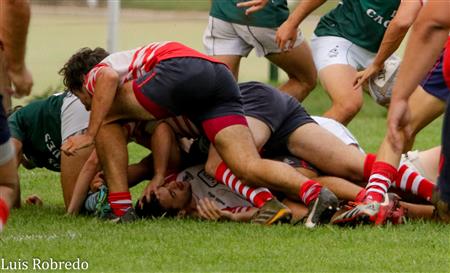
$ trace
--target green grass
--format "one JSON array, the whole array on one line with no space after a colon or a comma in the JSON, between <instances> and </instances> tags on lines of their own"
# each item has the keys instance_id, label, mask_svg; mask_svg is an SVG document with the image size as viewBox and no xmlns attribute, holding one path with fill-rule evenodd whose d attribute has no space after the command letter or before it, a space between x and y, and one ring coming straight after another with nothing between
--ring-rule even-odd
<instances>
[{"instance_id":1,"label":"green grass","mask_svg":"<svg viewBox=\"0 0 450 273\"><path fill-rule=\"evenodd\" d=\"M139 221L133 224L117 225L86 217L65 217L58 174L43 170L27 171L20 169L22 197L35 193L44 199L44 207L24 206L21 210L13 210L6 229L0 236L0 257L7 261L27 261L31 264L33 258L61 260L74 260L78 258L89 262L89 271L96 272L450 272L450 251L449 226L419 221L396 227L344 229L328 226L309 231L301 226L276 226L268 228L247 224L202 222L193 220L171 220ZM56 71L75 50L82 46L104 45L106 37L105 19L97 16L53 15L34 13L30 34L27 57L35 77L36 87L33 92L40 93L48 87L60 84ZM133 47L151 41L170 39L181 41L201 50L201 37L206 21L201 18L175 20L162 20L126 17L121 20L121 48ZM364 108L349 127L367 151L375 152L384 134L386 111L366 96ZM241 80L267 80L266 61L252 56L243 62ZM438 119L417 137L416 147L422 149L440 144L440 128L442 120ZM305 107L313 114L322 114L330 104L323 90L319 87L305 100ZM130 161L135 162L146 155L146 151L131 143L130 148ZM143 185L131 190L134 198L138 197ZM312 29L305 29L308 38Z\"/></svg>"}]
</instances>

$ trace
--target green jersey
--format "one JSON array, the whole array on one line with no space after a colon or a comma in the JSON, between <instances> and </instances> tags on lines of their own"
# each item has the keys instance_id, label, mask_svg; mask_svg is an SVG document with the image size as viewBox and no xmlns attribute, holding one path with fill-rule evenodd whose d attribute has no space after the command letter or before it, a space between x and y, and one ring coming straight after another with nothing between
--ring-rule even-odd
<instances>
[{"instance_id":1,"label":"green jersey","mask_svg":"<svg viewBox=\"0 0 450 273\"><path fill-rule=\"evenodd\" d=\"M289 16L289 10L286 0L270 0L263 9L247 16L244 8L239 8L235 5L240 2L244 2L244 0L212 0L210 16L232 23L259 27L276 28L280 26Z\"/></svg>"},{"instance_id":2,"label":"green jersey","mask_svg":"<svg viewBox=\"0 0 450 273\"><path fill-rule=\"evenodd\" d=\"M376 54L378 50L387 27L390 22L395 15L400 4L401 0L341 0L337 7L322 17L314 32L316 36L336 36L344 38L359 46L368 50Z\"/></svg>"},{"instance_id":3,"label":"green jersey","mask_svg":"<svg viewBox=\"0 0 450 273\"><path fill-rule=\"evenodd\" d=\"M60 160L61 132L61 109L66 93L60 93L41 100L35 101L13 113L8 119L8 122L12 137L21 141L23 145L23 154L38 167L43 167L55 171L60 171Z\"/></svg>"}]
</instances>

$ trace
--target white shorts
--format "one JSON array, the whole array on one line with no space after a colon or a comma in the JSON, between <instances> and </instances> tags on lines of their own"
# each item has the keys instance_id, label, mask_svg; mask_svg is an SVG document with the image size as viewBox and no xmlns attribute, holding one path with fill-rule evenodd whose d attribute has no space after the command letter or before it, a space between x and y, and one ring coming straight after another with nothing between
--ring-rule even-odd
<instances>
[{"instance_id":1,"label":"white shorts","mask_svg":"<svg viewBox=\"0 0 450 273\"><path fill-rule=\"evenodd\" d=\"M208 55L234 55L247 57L253 48L255 48L257 57L261 57L273 53L280 53L281 49L277 45L275 41L275 35L278 28L271 28L257 27L231 23L210 16L208 25L204 32L203 39L203 43L205 50ZM304 40L303 34L299 31L294 46L295 47L299 46Z\"/></svg>"},{"instance_id":2,"label":"white shorts","mask_svg":"<svg viewBox=\"0 0 450 273\"><path fill-rule=\"evenodd\" d=\"M81 102L74 94L68 93L64 99L63 104L61 108L61 134L62 144L69 137L76 134L81 133L88 127L89 123L89 118L90 112L87 111L84 106Z\"/></svg>"},{"instance_id":3,"label":"white shorts","mask_svg":"<svg viewBox=\"0 0 450 273\"><path fill-rule=\"evenodd\" d=\"M360 145L357 140L351 132L342 124L332 119L324 117L315 116L311 116L321 127L329 131L347 145L353 145L357 147L361 152L361 153L365 154L364 150L360 147Z\"/></svg>"},{"instance_id":4,"label":"white shorts","mask_svg":"<svg viewBox=\"0 0 450 273\"><path fill-rule=\"evenodd\" d=\"M376 55L376 54L357 45L344 38L335 36L320 36L320 37L313 35L311 41L311 45L314 62L317 70L318 71L327 66L335 64L344 64L352 66L357 70L363 70L371 64ZM394 54L389 59L393 58L398 59Z\"/></svg>"}]
</instances>

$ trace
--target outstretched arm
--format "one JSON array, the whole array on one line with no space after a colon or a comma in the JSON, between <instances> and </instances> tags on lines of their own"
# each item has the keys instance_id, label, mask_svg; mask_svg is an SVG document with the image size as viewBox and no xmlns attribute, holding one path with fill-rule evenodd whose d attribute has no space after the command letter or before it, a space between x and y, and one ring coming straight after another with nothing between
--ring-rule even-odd
<instances>
[{"instance_id":1,"label":"outstretched arm","mask_svg":"<svg viewBox=\"0 0 450 273\"><path fill-rule=\"evenodd\" d=\"M7 71L10 78L15 87L15 93L17 97L25 96L30 94L33 83L31 74L26 67L25 62L25 55L27 35L30 18L30 9L28 0L2 0L0 4L0 37L1 41L0 50L3 46L7 68Z\"/></svg>"},{"instance_id":2,"label":"outstretched arm","mask_svg":"<svg viewBox=\"0 0 450 273\"><path fill-rule=\"evenodd\" d=\"M379 49L375 58L372 64L364 70L357 73L354 84L354 88L356 89L363 85L365 81L383 69L384 63L398 48L403 40L409 29L414 22L422 6L419 0L415 0L411 1L402 1L396 14L392 21L390 23L385 33Z\"/></svg>"},{"instance_id":3,"label":"outstretched arm","mask_svg":"<svg viewBox=\"0 0 450 273\"><path fill-rule=\"evenodd\" d=\"M95 93L92 97L92 104L89 125L85 134L75 136L71 137L62 145L61 149L68 155L74 155L76 151L90 146L94 144L94 140L101 126L112 106L119 84L119 76L117 72L111 68L107 67L103 67L98 73L95 85Z\"/></svg>"},{"instance_id":4,"label":"outstretched arm","mask_svg":"<svg viewBox=\"0 0 450 273\"><path fill-rule=\"evenodd\" d=\"M417 19L406 48L405 55L399 70L398 76L393 89L393 93L388 115L388 136L395 150L402 151L403 147L403 136L410 137L411 133L411 129L409 125L409 118L408 99L417 86L434 64L443 47L445 42L448 38L450 26L450 17L448 12L450 9L450 1L430 0L422 9Z\"/></svg>"}]
</instances>

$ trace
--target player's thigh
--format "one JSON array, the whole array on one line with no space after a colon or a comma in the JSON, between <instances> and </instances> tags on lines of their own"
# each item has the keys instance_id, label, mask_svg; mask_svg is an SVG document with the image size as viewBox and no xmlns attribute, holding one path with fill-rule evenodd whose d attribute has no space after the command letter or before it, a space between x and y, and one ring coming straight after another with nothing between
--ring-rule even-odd
<instances>
[{"instance_id":1,"label":"player's thigh","mask_svg":"<svg viewBox=\"0 0 450 273\"><path fill-rule=\"evenodd\" d=\"M245 125L231 125L219 131L216 135L214 145L219 155L231 170L239 177L245 177L252 166L260 157L257 150L250 131Z\"/></svg>"},{"instance_id":2,"label":"player's thigh","mask_svg":"<svg viewBox=\"0 0 450 273\"><path fill-rule=\"evenodd\" d=\"M308 123L298 128L289 136L288 143L288 148L291 153L311 163L325 173L334 175L347 177L352 176L361 176L357 178L362 178L363 173L364 157L358 150L345 144L335 136L315 123Z\"/></svg>"},{"instance_id":3,"label":"player's thigh","mask_svg":"<svg viewBox=\"0 0 450 273\"><path fill-rule=\"evenodd\" d=\"M267 124L257 118L246 116L246 119L250 130L253 137L254 142L258 150L262 149L262 148L266 142L267 142L271 135L271 131Z\"/></svg>"},{"instance_id":4,"label":"player's thigh","mask_svg":"<svg viewBox=\"0 0 450 273\"><path fill-rule=\"evenodd\" d=\"M72 156L69 156L64 153L61 153L61 171L60 175L61 183L63 194L64 202L67 209L69 204L72 197L73 190L77 180L79 174L84 164L89 157L94 147L87 147L89 148L82 149L77 151L76 155Z\"/></svg>"},{"instance_id":5,"label":"player's thigh","mask_svg":"<svg viewBox=\"0 0 450 273\"><path fill-rule=\"evenodd\" d=\"M281 52L277 53L273 53L266 55L267 59L268 59L286 72L290 77L294 77L301 80L306 81L315 82L317 77L317 73L312 56L311 51L306 41L304 41L298 46L289 51Z\"/></svg>"},{"instance_id":6,"label":"player's thigh","mask_svg":"<svg viewBox=\"0 0 450 273\"><path fill-rule=\"evenodd\" d=\"M335 64L326 67L319 71L319 78L321 82L323 87L328 94L332 100L334 104L336 104L351 108L359 108L363 103L363 94L361 88L355 89L353 87L353 82L356 76L357 71L352 67L348 65Z\"/></svg>"},{"instance_id":7,"label":"player's thigh","mask_svg":"<svg viewBox=\"0 0 450 273\"><path fill-rule=\"evenodd\" d=\"M231 71L233 75L236 79L238 79L240 63L242 57L238 55L216 55L213 57L221 62L226 64Z\"/></svg>"},{"instance_id":8,"label":"player's thigh","mask_svg":"<svg viewBox=\"0 0 450 273\"><path fill-rule=\"evenodd\" d=\"M438 98L425 91L421 86L418 86L409 99L408 103L411 110L411 124L414 134L418 133L422 129L431 122L442 114L445 110L445 102Z\"/></svg>"}]
</instances>

